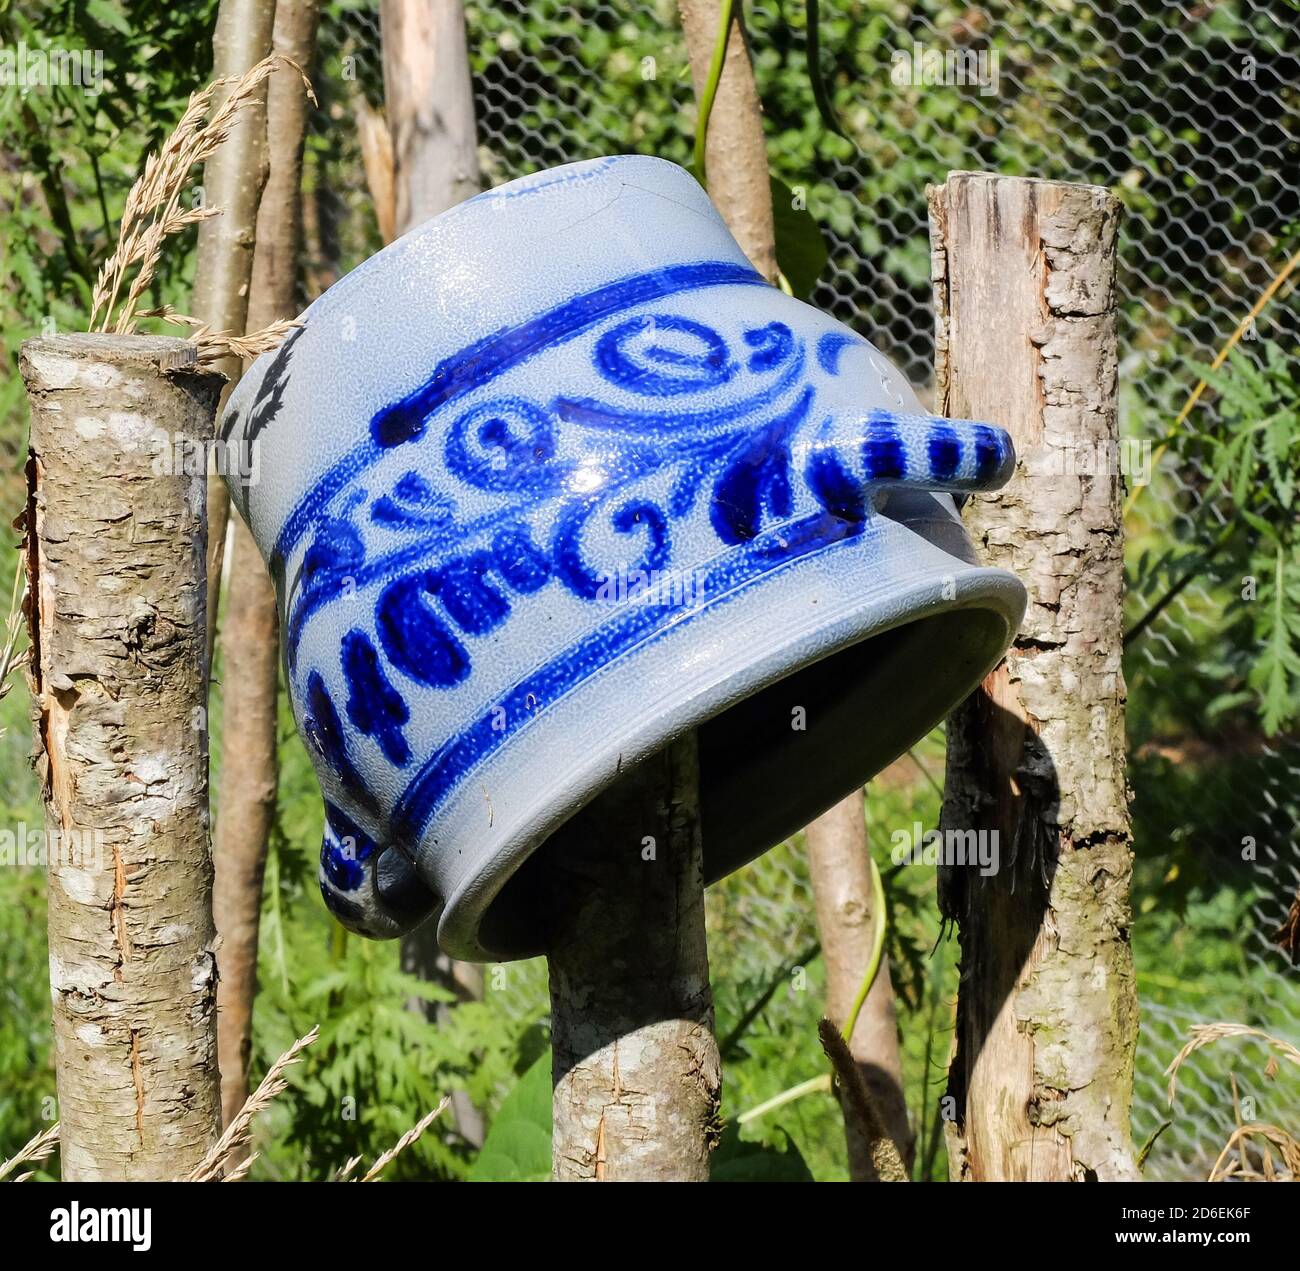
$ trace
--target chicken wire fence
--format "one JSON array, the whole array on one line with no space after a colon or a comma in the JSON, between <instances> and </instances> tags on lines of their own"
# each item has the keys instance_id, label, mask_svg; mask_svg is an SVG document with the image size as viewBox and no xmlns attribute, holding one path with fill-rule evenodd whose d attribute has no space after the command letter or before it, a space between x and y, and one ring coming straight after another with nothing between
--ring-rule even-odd
<instances>
[{"instance_id":1,"label":"chicken wire fence","mask_svg":"<svg viewBox=\"0 0 1300 1271\"><path fill-rule=\"evenodd\" d=\"M964 168L1106 184L1126 205L1120 260L1121 423L1124 437L1148 443L1165 435L1178 407L1278 268L1280 246L1296 219L1300 68L1292 52L1296 7L1290 2L1189 5L1061 0L970 7L937 2L822 4L822 66L846 141L819 120L806 65L805 5L766 1L745 6L774 174L806 199L829 253L810 299L888 351L924 397L932 381L933 331L925 186ZM1154 726L1133 737L1138 927L1171 906L1181 917L1151 951L1135 938L1142 1012L1133 1122L1139 1144L1170 1118L1147 1163L1151 1177L1205 1177L1239 1117L1297 1127L1295 1083L1266 1075L1261 1054L1246 1048L1212 1050L1194 1059L1171 1112L1163 1073L1195 1024L1233 1019L1300 1042L1300 987L1274 936L1300 883L1300 745L1233 733L1206 722L1165 735ZM696 108L672 0L567 4L506 0L466 8L483 181L490 185L560 162L634 150L688 163ZM801 853L786 846L727 883L711 907L711 921L726 930L716 974L742 1001L814 940L811 891ZM314 250L326 259L326 279L377 246L359 152L348 139L349 89L340 86L316 117ZM1233 581L1210 567L1166 605L1129 649L1126 671L1133 694L1165 692L1221 654L1211 622ZM1175 543L1231 516L1195 457L1142 468L1153 452L1145 445L1127 476L1140 490L1129 524L1131 556L1147 537ZM353 91L383 99L378 5L330 6L321 33L323 58L343 59ZM1285 290L1246 332L1293 345L1299 323ZM1166 584L1133 567L1128 601L1134 618L1153 606ZM1178 892L1188 868L1164 864L1172 845L1196 859L1195 892ZM1192 798L1169 789L1173 772L1195 771ZM781 990L762 1009L773 1028L791 995ZM941 1073L947 1042L922 1060Z\"/></svg>"}]
</instances>

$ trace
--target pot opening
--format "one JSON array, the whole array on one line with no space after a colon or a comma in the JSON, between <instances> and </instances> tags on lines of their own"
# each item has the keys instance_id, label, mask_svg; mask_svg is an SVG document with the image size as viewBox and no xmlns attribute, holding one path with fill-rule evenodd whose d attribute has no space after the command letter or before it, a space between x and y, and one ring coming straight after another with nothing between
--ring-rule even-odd
<instances>
[{"instance_id":1,"label":"pot opening","mask_svg":"<svg viewBox=\"0 0 1300 1271\"><path fill-rule=\"evenodd\" d=\"M1008 638L1006 615L994 608L972 607L934 614L875 635L790 674L699 725L701 813L707 883L718 880L775 846L867 781L923 737L963 699L996 662ZM480 946L505 958L529 956L544 950L549 879L566 848L567 823L552 834L510 878L484 914L479 935ZM639 850L639 832L627 849Z\"/></svg>"}]
</instances>

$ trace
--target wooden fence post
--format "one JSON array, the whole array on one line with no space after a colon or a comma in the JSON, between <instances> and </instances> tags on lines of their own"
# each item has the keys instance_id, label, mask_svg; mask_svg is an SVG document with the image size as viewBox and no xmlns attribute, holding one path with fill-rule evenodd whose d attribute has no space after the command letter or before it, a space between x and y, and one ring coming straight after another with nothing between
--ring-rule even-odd
<instances>
[{"instance_id":1,"label":"wooden fence post","mask_svg":"<svg viewBox=\"0 0 1300 1271\"><path fill-rule=\"evenodd\" d=\"M462 0L383 0L380 7L387 120L391 138L395 196L395 231L399 235L481 191L477 139L464 10Z\"/></svg>"},{"instance_id":2,"label":"wooden fence post","mask_svg":"<svg viewBox=\"0 0 1300 1271\"><path fill-rule=\"evenodd\" d=\"M1129 941L1131 857L1126 783L1122 641L1123 543L1118 443L1115 260L1118 202L1105 188L955 172L930 195L938 412L996 422L1011 431L1019 458L1016 474L1006 488L972 502L965 521L983 562L1015 571L1030 591L1027 615L1007 658L949 721L945 842L975 833L996 841L999 868L987 878L974 866L941 870L941 907L960 927L961 967L956 1044L947 1089L956 1109L947 1126L952 1177L979 1180L1125 1179L1137 1176L1128 1124L1138 1019L1134 971Z\"/></svg>"},{"instance_id":3,"label":"wooden fence post","mask_svg":"<svg viewBox=\"0 0 1300 1271\"><path fill-rule=\"evenodd\" d=\"M744 32L742 9L736 4L731 17L722 70L709 119L705 156L708 193L739 245L759 272L773 283L777 277L774 221L761 107ZM707 83L721 19L721 0L678 0L696 99L701 100Z\"/></svg>"},{"instance_id":4,"label":"wooden fence post","mask_svg":"<svg viewBox=\"0 0 1300 1271\"><path fill-rule=\"evenodd\" d=\"M548 881L547 905L552 924L548 948L552 1010L554 1175L558 1181L708 1181L710 1152L716 1135L721 1082L705 937L696 735L691 733L635 769L568 823Z\"/></svg>"},{"instance_id":5,"label":"wooden fence post","mask_svg":"<svg viewBox=\"0 0 1300 1271\"><path fill-rule=\"evenodd\" d=\"M197 366L195 346L175 338L71 334L27 341L20 364L31 404L27 554L31 648L30 681L37 764L46 809L50 967L64 1180L173 1180L187 1174L212 1146L220 1129L205 706L205 468L222 376Z\"/></svg>"}]
</instances>

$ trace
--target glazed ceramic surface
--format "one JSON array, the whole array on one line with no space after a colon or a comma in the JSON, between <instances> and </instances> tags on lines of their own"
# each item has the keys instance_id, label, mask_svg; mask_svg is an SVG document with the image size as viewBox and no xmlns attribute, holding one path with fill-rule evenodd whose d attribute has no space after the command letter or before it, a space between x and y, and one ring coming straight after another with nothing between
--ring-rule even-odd
<instances>
[{"instance_id":1,"label":"glazed ceramic surface","mask_svg":"<svg viewBox=\"0 0 1300 1271\"><path fill-rule=\"evenodd\" d=\"M321 889L338 918L368 936L395 936L435 914L443 947L460 957L508 957L537 951L539 926L524 881L546 861L541 849L573 811L685 729L699 728L706 870L714 878L752 858L866 779L936 723L999 658L1022 616L1024 591L1011 575L977 566L945 492L994 489L1015 463L1007 435L988 424L927 418L897 370L856 333L766 284L748 263L693 177L661 160L621 156L547 171L477 197L405 236L327 291L278 350L258 360L229 399L221 438L253 449L252 480L231 487L276 580L289 693L326 800Z\"/></svg>"}]
</instances>

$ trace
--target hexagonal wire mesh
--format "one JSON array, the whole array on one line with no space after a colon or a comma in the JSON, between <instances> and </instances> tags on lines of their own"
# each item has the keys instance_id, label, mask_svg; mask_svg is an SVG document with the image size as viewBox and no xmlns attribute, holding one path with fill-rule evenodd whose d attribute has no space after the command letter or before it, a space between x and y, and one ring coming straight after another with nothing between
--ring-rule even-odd
<instances>
[{"instance_id":1,"label":"hexagonal wire mesh","mask_svg":"<svg viewBox=\"0 0 1300 1271\"><path fill-rule=\"evenodd\" d=\"M985 169L1113 186L1127 206L1121 249L1121 410L1125 437L1160 438L1195 381L1276 269L1279 237L1298 210L1293 176L1297 159L1297 63L1283 43L1295 10L1286 2L1194 6L1057 0L967 8L940 2L824 4L821 29L828 79L851 145L819 125L804 63L804 6L767 2L746 7L774 173L805 194L830 253L811 299L885 348L924 395L932 381L933 332L925 187L955 169ZM1171 741L1155 731L1134 740L1140 931L1166 907L1179 905L1160 849L1177 842L1200 862L1200 888L1150 948L1136 938L1143 1023L1135 1082L1134 1133L1140 1143L1169 1115L1174 1121L1151 1155L1149 1175L1203 1178L1234 1126L1234 1096L1258 1119L1300 1126L1295 1084L1262 1078L1255 1053L1211 1053L1191 1062L1176 1111L1169 1112L1163 1072L1195 1024L1229 1017L1300 1041L1300 987L1273 938L1300 883L1300 747L1292 741L1246 743L1205 728ZM493 184L561 162L632 150L688 161L695 109L674 3L506 1L466 7L484 183ZM744 1000L813 937L811 893L801 854L787 845L721 888L709 912L726 937L719 990ZM1229 581L1208 570L1161 611L1126 660L1130 685L1164 686L1216 650L1204 633ZM336 142L317 182L316 217L329 277L375 245L356 146ZM1230 516L1193 459L1158 466L1129 529L1178 541ZM329 9L321 43L349 59L364 92L377 99L381 73L377 5ZM985 52L979 83L908 83L907 70L932 50ZM1195 765L1195 800L1149 799L1145 781L1167 780L1170 764ZM1295 341L1296 311L1279 301L1257 321L1266 335ZM1132 614L1142 614L1162 589L1141 580L1131 587ZM316 120L318 137L350 118L347 98ZM1169 966L1163 947L1190 949Z\"/></svg>"}]
</instances>

